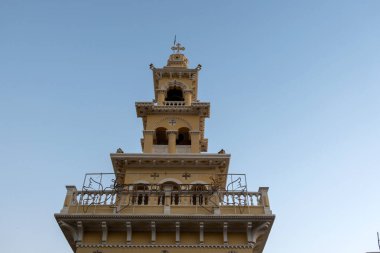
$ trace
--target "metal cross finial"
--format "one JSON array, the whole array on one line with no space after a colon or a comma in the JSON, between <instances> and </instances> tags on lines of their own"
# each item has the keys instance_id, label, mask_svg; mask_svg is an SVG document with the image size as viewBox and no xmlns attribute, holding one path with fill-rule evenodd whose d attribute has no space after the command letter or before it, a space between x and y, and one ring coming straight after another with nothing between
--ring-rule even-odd
<instances>
[{"instance_id":1,"label":"metal cross finial","mask_svg":"<svg viewBox=\"0 0 380 253\"><path fill-rule=\"evenodd\" d=\"M170 48L173 50L173 54L176 50L176 53L180 53L180 51L184 51L185 49L185 47L182 47L180 43L178 43L174 46Z\"/></svg>"}]
</instances>

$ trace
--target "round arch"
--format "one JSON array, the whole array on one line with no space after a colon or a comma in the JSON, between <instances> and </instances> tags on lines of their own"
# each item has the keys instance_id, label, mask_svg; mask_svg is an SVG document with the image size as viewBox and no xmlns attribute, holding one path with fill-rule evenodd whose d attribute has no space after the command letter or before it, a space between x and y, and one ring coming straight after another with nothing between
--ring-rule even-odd
<instances>
[{"instance_id":1,"label":"round arch","mask_svg":"<svg viewBox=\"0 0 380 253\"><path fill-rule=\"evenodd\" d=\"M179 82L175 80L174 81L168 82L161 85L160 84L160 89L167 90L170 88L177 87L181 88L183 90L187 90L190 88L187 85L181 82Z\"/></svg>"},{"instance_id":2,"label":"round arch","mask_svg":"<svg viewBox=\"0 0 380 253\"><path fill-rule=\"evenodd\" d=\"M192 127L190 123L184 119L179 117L166 117L154 123L153 128L156 129L160 127L166 128L168 124L169 121L174 119L178 124L180 128L181 127L183 126L189 128L189 131L192 131ZM181 123L183 124L180 124Z\"/></svg>"},{"instance_id":3,"label":"round arch","mask_svg":"<svg viewBox=\"0 0 380 253\"><path fill-rule=\"evenodd\" d=\"M165 178L158 182L158 184L163 184L167 182L173 182L178 184L182 184L183 183L179 180L174 178Z\"/></svg>"}]
</instances>

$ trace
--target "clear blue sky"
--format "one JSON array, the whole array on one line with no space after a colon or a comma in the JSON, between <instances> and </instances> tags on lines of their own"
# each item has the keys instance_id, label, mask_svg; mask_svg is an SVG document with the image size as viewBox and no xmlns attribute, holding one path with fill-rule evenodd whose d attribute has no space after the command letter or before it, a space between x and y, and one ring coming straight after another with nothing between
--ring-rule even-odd
<instances>
[{"instance_id":1,"label":"clear blue sky","mask_svg":"<svg viewBox=\"0 0 380 253\"><path fill-rule=\"evenodd\" d=\"M62 208L66 184L80 185L86 172L112 172L109 154L121 146L126 152L140 152L141 120L136 118L134 101L151 101L153 94L152 75L147 65L163 66L166 62L174 36L184 45L191 65L203 64L199 86L200 99L211 102L211 118L206 121L206 135L209 139L209 152L216 152L221 148L232 154L231 172L245 172L248 177L250 190L269 185L272 208L277 217L265 253L287 252L298 253L342 252L353 253L377 250L376 231L380 231L380 70L380 0L260 1L146 1L86 0L78 1L36 0L32 1L0 0L0 138L1 198L0 235L3 252L18 252L63 253L71 251L53 217Z\"/></svg>"}]
</instances>

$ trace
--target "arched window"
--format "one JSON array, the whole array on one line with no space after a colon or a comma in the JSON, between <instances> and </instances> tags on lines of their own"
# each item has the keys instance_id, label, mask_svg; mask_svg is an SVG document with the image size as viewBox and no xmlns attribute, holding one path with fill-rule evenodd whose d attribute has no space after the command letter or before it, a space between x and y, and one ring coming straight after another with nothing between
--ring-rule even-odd
<instances>
[{"instance_id":1,"label":"arched window","mask_svg":"<svg viewBox=\"0 0 380 253\"><path fill-rule=\"evenodd\" d=\"M192 204L195 205L207 205L208 203L208 201L207 190L205 186L201 184L194 184L191 189L193 194L191 200Z\"/></svg>"},{"instance_id":2,"label":"arched window","mask_svg":"<svg viewBox=\"0 0 380 253\"><path fill-rule=\"evenodd\" d=\"M168 145L168 140L166 132L167 129L162 127L160 127L155 130L155 134L153 142L154 145Z\"/></svg>"},{"instance_id":3,"label":"arched window","mask_svg":"<svg viewBox=\"0 0 380 253\"><path fill-rule=\"evenodd\" d=\"M173 86L175 87L170 87L167 91L167 95L165 100L168 101L184 101L184 98L182 89L179 87Z\"/></svg>"},{"instance_id":4,"label":"arched window","mask_svg":"<svg viewBox=\"0 0 380 253\"><path fill-rule=\"evenodd\" d=\"M148 205L149 193L148 195L149 191L148 186L144 184L137 184L139 185L135 185L133 189L134 189L132 199L132 204L143 205Z\"/></svg>"},{"instance_id":5,"label":"arched window","mask_svg":"<svg viewBox=\"0 0 380 253\"><path fill-rule=\"evenodd\" d=\"M189 133L189 128L183 127L178 129L178 137L176 141L176 144L179 145L191 145L191 139Z\"/></svg>"},{"instance_id":6,"label":"arched window","mask_svg":"<svg viewBox=\"0 0 380 253\"><path fill-rule=\"evenodd\" d=\"M178 205L180 202L180 197L179 192L180 188L178 184L174 182L169 181L162 184L160 188L161 190L161 192L158 199L158 205L165 205L165 197L167 192L170 192L170 205Z\"/></svg>"}]
</instances>

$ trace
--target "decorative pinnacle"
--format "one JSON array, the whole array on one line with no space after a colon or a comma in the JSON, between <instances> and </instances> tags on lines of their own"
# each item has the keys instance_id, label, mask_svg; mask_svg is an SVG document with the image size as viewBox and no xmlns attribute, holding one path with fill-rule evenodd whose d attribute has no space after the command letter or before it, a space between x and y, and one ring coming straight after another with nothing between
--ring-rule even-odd
<instances>
[{"instance_id":1,"label":"decorative pinnacle","mask_svg":"<svg viewBox=\"0 0 380 253\"><path fill-rule=\"evenodd\" d=\"M174 46L170 48L173 50L173 53L182 53L179 51L184 51L185 49L185 47L181 47L183 46L179 43L178 43Z\"/></svg>"}]
</instances>

